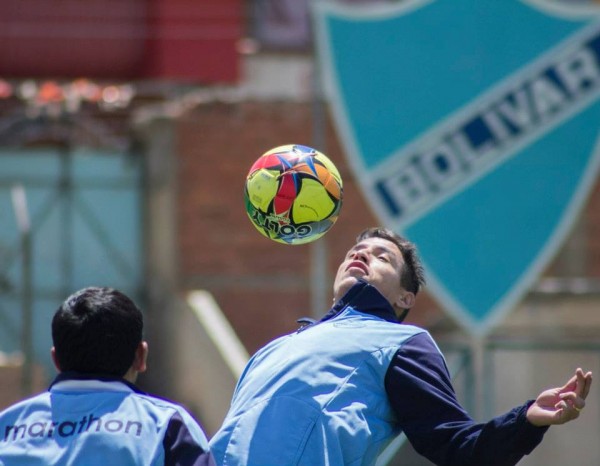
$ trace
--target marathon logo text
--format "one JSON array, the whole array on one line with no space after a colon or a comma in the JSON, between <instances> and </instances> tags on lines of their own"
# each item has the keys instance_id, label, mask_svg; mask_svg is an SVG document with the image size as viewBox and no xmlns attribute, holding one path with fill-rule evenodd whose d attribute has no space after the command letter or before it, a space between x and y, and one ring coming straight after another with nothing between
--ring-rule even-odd
<instances>
[{"instance_id":1,"label":"marathon logo text","mask_svg":"<svg viewBox=\"0 0 600 466\"><path fill-rule=\"evenodd\" d=\"M427 133L391 159L392 163L379 168L373 181L373 191L383 202L385 212L393 222L402 224L424 214L455 192L465 187L550 129L591 103L598 97L600 89L600 31L597 27L570 40L554 53L549 54L510 76L506 81Z\"/></svg>"},{"instance_id":2,"label":"marathon logo text","mask_svg":"<svg viewBox=\"0 0 600 466\"><path fill-rule=\"evenodd\" d=\"M59 422L49 421L40 421L15 425L10 425L6 426L3 438L4 442L16 441L28 438L65 438L89 432L106 432L116 434L135 435L133 436L140 437L142 433L142 424L138 421L115 419L107 419L104 417L96 417L92 414L88 414L77 420L64 420Z\"/></svg>"}]
</instances>

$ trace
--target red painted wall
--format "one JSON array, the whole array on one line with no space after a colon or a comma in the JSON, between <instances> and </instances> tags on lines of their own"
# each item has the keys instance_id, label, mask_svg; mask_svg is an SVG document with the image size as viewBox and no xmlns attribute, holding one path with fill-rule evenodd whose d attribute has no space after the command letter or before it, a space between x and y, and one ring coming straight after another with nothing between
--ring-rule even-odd
<instances>
[{"instance_id":1,"label":"red painted wall","mask_svg":"<svg viewBox=\"0 0 600 466\"><path fill-rule=\"evenodd\" d=\"M154 78L212 83L221 82L236 82L239 74L238 55L236 45L242 34L242 0L52 0L3 0L0 4L0 76L12 78L29 77L48 77L67 78L84 76L93 78L128 79Z\"/></svg>"}]
</instances>

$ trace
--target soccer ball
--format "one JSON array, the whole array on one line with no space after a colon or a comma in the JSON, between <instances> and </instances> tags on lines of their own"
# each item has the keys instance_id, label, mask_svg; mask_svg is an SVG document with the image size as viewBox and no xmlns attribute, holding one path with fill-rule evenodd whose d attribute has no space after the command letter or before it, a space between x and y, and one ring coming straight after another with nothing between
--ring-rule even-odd
<instances>
[{"instance_id":1,"label":"soccer ball","mask_svg":"<svg viewBox=\"0 0 600 466\"><path fill-rule=\"evenodd\" d=\"M256 160L250 169L246 178L244 193L246 211L253 225L265 236L277 242L296 245L311 242L323 236L336 222L342 205L343 185L339 171L327 156L312 148L301 145L284 145L269 150Z\"/></svg>"}]
</instances>

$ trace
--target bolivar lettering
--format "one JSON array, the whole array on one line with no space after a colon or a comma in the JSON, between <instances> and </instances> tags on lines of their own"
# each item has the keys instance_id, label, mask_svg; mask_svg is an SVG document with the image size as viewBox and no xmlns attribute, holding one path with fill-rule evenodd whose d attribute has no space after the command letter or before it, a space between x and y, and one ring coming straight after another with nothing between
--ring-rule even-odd
<instances>
[{"instance_id":1,"label":"bolivar lettering","mask_svg":"<svg viewBox=\"0 0 600 466\"><path fill-rule=\"evenodd\" d=\"M96 417L92 414L88 414L77 420L63 420L58 422L42 421L6 426L3 438L4 442L12 442L28 438L63 438L78 435L85 433L104 432L119 434L132 435L140 437L142 433L142 422L123 419L118 419L102 417Z\"/></svg>"},{"instance_id":2,"label":"bolivar lettering","mask_svg":"<svg viewBox=\"0 0 600 466\"><path fill-rule=\"evenodd\" d=\"M464 112L439 128L433 128L421 139L413 144L410 150L396 159L400 161L394 166L386 166L384 171L374 180L374 190L383 202L389 215L396 221L405 222L414 216L423 214L453 192L465 187L497 165L514 155L519 149L574 113L597 99L600 94L600 32L596 31L585 38L570 44L568 49L539 64L518 73L499 89L470 106L471 111Z\"/></svg>"}]
</instances>

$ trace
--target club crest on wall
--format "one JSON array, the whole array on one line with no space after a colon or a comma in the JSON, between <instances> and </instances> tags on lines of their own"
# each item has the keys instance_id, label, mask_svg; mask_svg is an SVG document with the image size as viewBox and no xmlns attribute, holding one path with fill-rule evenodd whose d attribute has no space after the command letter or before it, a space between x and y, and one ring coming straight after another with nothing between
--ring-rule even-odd
<instances>
[{"instance_id":1,"label":"club crest on wall","mask_svg":"<svg viewBox=\"0 0 600 466\"><path fill-rule=\"evenodd\" d=\"M360 7L327 2L313 2L320 67L338 131L356 177L368 202L383 224L412 239L419 247L427 272L428 290L471 333L486 334L520 300L551 260L569 232L596 179L599 166L598 130L600 119L600 10L596 7L564 7L556 2L537 0L408 0L401 2Z\"/></svg>"}]
</instances>

